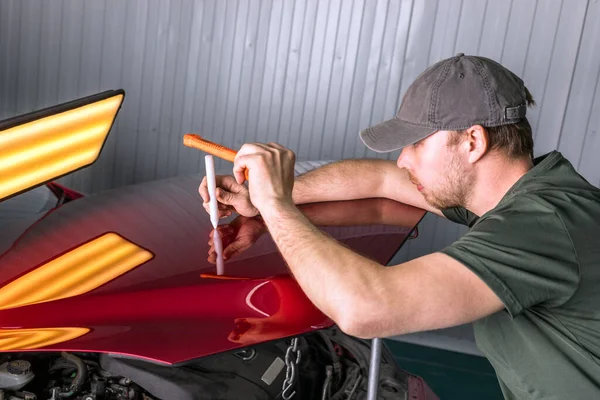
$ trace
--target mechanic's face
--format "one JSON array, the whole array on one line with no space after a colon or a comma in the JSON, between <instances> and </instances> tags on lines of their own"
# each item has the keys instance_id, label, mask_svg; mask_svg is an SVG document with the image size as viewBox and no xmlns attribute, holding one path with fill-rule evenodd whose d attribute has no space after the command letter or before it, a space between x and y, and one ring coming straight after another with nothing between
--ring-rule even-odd
<instances>
[{"instance_id":1,"label":"mechanic's face","mask_svg":"<svg viewBox=\"0 0 600 400\"><path fill-rule=\"evenodd\" d=\"M467 163L459 156L458 145L452 146L447 145L449 131L439 131L414 144L404 148L397 162L398 167L407 169L413 182L429 204L438 209L442 209L466 205L474 179L474 172L467 168Z\"/></svg>"}]
</instances>

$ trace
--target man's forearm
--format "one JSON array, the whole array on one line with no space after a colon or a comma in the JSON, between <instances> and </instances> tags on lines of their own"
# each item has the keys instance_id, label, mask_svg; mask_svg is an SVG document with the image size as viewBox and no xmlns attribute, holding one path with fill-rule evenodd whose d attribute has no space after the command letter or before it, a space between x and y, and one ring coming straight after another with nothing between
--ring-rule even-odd
<instances>
[{"instance_id":1,"label":"man's forearm","mask_svg":"<svg viewBox=\"0 0 600 400\"><path fill-rule=\"evenodd\" d=\"M301 204L315 202L382 197L382 187L386 169L394 168L394 164L386 160L362 159L344 160L332 163L311 171L298 177L295 182L293 192L293 199L295 204Z\"/></svg>"},{"instance_id":2,"label":"man's forearm","mask_svg":"<svg viewBox=\"0 0 600 400\"><path fill-rule=\"evenodd\" d=\"M325 234L312 225L294 205L279 204L268 208L263 214L263 218L273 238L299 284L312 302L322 311L337 323L342 326L353 319L355 305L364 303L365 294L372 292L377 286L378 271L382 266L353 252Z\"/></svg>"}]
</instances>

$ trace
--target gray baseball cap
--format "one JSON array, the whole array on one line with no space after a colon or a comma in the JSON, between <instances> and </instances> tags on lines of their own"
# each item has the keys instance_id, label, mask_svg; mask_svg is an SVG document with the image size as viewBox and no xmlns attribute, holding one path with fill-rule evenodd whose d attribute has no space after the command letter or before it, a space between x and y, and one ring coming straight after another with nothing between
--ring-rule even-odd
<instances>
[{"instance_id":1,"label":"gray baseball cap","mask_svg":"<svg viewBox=\"0 0 600 400\"><path fill-rule=\"evenodd\" d=\"M421 73L408 89L404 96L399 110L394 118L361 131L360 136L365 145L376 152L390 152L414 143L440 130L459 131L478 124L487 127L491 127L516 123L525 117L527 105L524 83L518 76L500 64L488 58L476 56L467 56L460 53L455 56L438 62Z\"/></svg>"}]
</instances>

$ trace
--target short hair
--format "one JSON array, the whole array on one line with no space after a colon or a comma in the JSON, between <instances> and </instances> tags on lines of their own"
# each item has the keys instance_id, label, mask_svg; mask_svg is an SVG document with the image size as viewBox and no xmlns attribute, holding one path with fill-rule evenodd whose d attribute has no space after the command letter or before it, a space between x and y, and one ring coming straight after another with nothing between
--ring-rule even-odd
<instances>
[{"instance_id":1,"label":"short hair","mask_svg":"<svg viewBox=\"0 0 600 400\"><path fill-rule=\"evenodd\" d=\"M516 123L491 127L484 126L488 134L488 149L491 150L497 149L505 153L508 157L515 158L521 158L527 156L533 158L533 134L531 125L525 116L523 119ZM459 143L462 139L462 135L466 130L461 131L451 132L448 139L448 145L453 146ZM529 91L525 86L526 100L527 106L531 107L535 106L535 101Z\"/></svg>"}]
</instances>

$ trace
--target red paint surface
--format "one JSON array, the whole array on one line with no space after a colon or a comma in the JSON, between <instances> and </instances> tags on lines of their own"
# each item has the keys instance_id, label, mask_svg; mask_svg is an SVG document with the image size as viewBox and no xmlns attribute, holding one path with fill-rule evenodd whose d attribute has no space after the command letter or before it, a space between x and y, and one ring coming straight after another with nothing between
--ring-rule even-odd
<instances>
[{"instance_id":1,"label":"red paint surface","mask_svg":"<svg viewBox=\"0 0 600 400\"><path fill-rule=\"evenodd\" d=\"M211 224L196 190L201 178L181 177L117 190L98 195L79 198L40 218L32 227L12 237L9 228L0 233L0 245L6 250L0 258L0 289L8 283L74 247L107 232L116 232L130 241L155 253L152 260L90 292L75 297L0 311L0 329L56 327L86 327L92 331L76 339L36 350L57 350L119 353L169 363L176 363L253 344L313 331L333 324L307 298L289 273L281 256L268 236L263 237L249 250L225 263L226 275L251 278L240 280L205 279L199 275L215 273L215 267L206 261ZM397 211L406 216L403 226L352 226L352 219L375 208L377 200L322 204L322 211L346 226L323 228L331 235L355 250L382 263L387 263L423 216L424 211L400 204Z\"/></svg>"}]
</instances>

